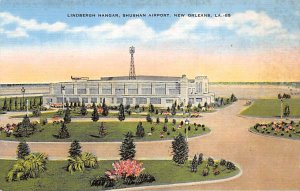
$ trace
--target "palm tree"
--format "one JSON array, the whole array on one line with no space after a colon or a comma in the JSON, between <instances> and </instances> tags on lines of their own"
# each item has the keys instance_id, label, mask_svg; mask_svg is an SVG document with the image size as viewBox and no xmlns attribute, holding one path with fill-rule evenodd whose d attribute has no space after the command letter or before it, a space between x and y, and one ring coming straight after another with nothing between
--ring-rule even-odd
<instances>
[{"instance_id":1,"label":"palm tree","mask_svg":"<svg viewBox=\"0 0 300 191\"><path fill-rule=\"evenodd\" d=\"M67 170L72 174L74 173L72 172L79 171L81 172L84 171L85 169L84 161L82 160L80 156L77 156L73 158L69 158L68 161L69 162L68 165Z\"/></svg>"},{"instance_id":2,"label":"palm tree","mask_svg":"<svg viewBox=\"0 0 300 191\"><path fill-rule=\"evenodd\" d=\"M38 177L40 173L45 171L46 169L46 164L48 159L46 155L42 153L33 153L25 157L25 159L19 159L13 166L9 172L7 176L7 181L14 181L21 180L25 180L29 178L34 178Z\"/></svg>"},{"instance_id":3,"label":"palm tree","mask_svg":"<svg viewBox=\"0 0 300 191\"><path fill-rule=\"evenodd\" d=\"M81 158L83 162L85 167L88 168L94 168L98 166L98 164L97 157L91 153L88 153L86 152L82 154Z\"/></svg>"}]
</instances>

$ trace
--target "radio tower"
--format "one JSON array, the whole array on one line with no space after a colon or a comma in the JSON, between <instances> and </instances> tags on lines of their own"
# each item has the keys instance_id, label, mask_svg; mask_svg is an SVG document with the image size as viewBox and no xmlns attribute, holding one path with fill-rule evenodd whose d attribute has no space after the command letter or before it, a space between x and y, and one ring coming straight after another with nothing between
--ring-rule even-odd
<instances>
[{"instance_id":1,"label":"radio tower","mask_svg":"<svg viewBox=\"0 0 300 191\"><path fill-rule=\"evenodd\" d=\"M133 46L129 48L129 52L131 55L130 71L129 72L129 80L135 80L136 78L135 70L134 61L134 56L133 56L135 52L135 46L134 48Z\"/></svg>"}]
</instances>

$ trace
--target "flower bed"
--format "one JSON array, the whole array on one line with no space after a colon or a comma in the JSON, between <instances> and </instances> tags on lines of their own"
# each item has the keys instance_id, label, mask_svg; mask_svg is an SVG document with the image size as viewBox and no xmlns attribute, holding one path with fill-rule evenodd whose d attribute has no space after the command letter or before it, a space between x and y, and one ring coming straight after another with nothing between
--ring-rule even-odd
<instances>
[{"instance_id":1,"label":"flower bed","mask_svg":"<svg viewBox=\"0 0 300 191\"><path fill-rule=\"evenodd\" d=\"M288 138L296 139L300 139L300 121L298 122L293 121L287 122L282 121L280 122L260 123L258 123L254 126L250 128L250 131L256 133L264 134L265 135L281 137Z\"/></svg>"}]
</instances>

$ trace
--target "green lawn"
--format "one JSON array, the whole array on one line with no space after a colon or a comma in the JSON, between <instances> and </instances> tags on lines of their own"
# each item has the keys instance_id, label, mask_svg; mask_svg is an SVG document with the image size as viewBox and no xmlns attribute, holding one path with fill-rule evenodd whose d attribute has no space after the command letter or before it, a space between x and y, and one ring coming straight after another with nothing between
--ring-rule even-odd
<instances>
[{"instance_id":1,"label":"green lawn","mask_svg":"<svg viewBox=\"0 0 300 191\"><path fill-rule=\"evenodd\" d=\"M97 137L99 129L100 122L73 122L67 125L71 137L66 139L58 139L52 135L57 135L61 124L48 124L42 127L43 130L41 132L37 132L24 140L29 141L49 141L53 142L72 141L76 139L80 141L95 142L121 141L122 141L125 134L130 131L135 134L138 122L104 122L104 125L107 131L107 135L102 138ZM180 132L184 135L184 128L179 129L175 128L177 130L173 133L172 128L174 126L171 122L167 123L168 130L170 134L164 133L164 138L160 138L160 133L162 130L164 123L156 124L155 123L151 124L147 122L143 122L143 126L145 129L145 134L146 134L144 138L135 138L135 141L145 141L158 140L173 139L174 136L177 136ZM205 127L205 131L202 130L204 129L200 126L196 132L194 125L191 123L191 129L188 133L188 136L191 137L203 134L210 132L209 128ZM0 139L9 140L19 140L12 135L11 137L6 137L5 133L1 133ZM148 137L147 133L151 131L151 127L154 127L155 129L152 135Z\"/></svg>"},{"instance_id":2,"label":"green lawn","mask_svg":"<svg viewBox=\"0 0 300 191\"><path fill-rule=\"evenodd\" d=\"M80 114L79 110L75 111L72 108L71 110L71 117L76 118L91 118L93 112L89 111L88 110L88 114L84 116ZM134 113L134 112L130 115L129 116L126 112L124 117L129 118L146 118L147 114L148 113ZM63 117L63 115L58 115L57 112L53 111L49 111L51 112L42 113L41 116L43 118L52 118L57 116L59 117ZM180 118L189 117L189 114L187 113L183 115L183 114L178 112L176 115L173 116L171 115L167 117L172 118ZM108 118L116 118L118 117L118 113L116 112L109 112ZM152 120L156 120L157 117L160 117L162 120L165 116L166 115L162 115L153 113L151 116L154 119ZM14 116L11 117L15 118L22 118L25 116L23 115L18 115ZM33 115L29 113L29 117L33 117ZM100 117L104 117L101 115L100 113ZM212 112L214 111L210 111L208 112Z\"/></svg>"},{"instance_id":3,"label":"green lawn","mask_svg":"<svg viewBox=\"0 0 300 191\"><path fill-rule=\"evenodd\" d=\"M58 190L63 191L82 191L80 190L91 191L102 190L102 187L91 187L89 183L90 179L98 175L103 175L107 169L112 169L112 163L115 161L100 161L100 166L96 169L83 171L83 173L77 172L72 175L63 168L67 165L67 161L50 161L47 165L47 171L43 173L39 178L13 182L6 182L5 177L15 161L7 160L0 160L0 189L4 191L32 191L36 190L45 191L54 191ZM200 181L229 178L239 173L239 169L237 168L233 171L228 170L221 166L220 169L221 173L218 175L214 175L211 168L208 176L203 177L201 173L206 164L206 160L198 167L198 171L195 173L190 173L189 164L178 166L172 162L163 160L164 161L157 160L153 161L149 160L150 161L143 161L144 172L147 172L155 176L156 180L155 182L141 185L141 186L152 185L167 184Z\"/></svg>"},{"instance_id":4,"label":"green lawn","mask_svg":"<svg viewBox=\"0 0 300 191\"><path fill-rule=\"evenodd\" d=\"M251 116L266 117L279 117L280 115L280 100L276 99L257 99L259 100L255 100L253 104L248 108L240 113L243 115ZM290 117L300 117L300 99L291 99L287 100L284 100L284 104L288 104L290 108Z\"/></svg>"}]
</instances>

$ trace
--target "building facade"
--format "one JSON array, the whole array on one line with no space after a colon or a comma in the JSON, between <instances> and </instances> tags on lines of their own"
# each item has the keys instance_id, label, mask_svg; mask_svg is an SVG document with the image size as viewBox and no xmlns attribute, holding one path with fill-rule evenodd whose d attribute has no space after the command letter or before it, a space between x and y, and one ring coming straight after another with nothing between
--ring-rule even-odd
<instances>
[{"instance_id":1,"label":"building facade","mask_svg":"<svg viewBox=\"0 0 300 191\"><path fill-rule=\"evenodd\" d=\"M198 105L199 103L203 106L205 102L209 103L213 103L215 97L214 93L209 92L209 87L208 78L205 76L198 76L193 79L188 79L185 74L180 77L158 76L136 76L136 80L129 80L128 76L108 77L103 77L98 80L91 80L84 78L74 78L69 82L51 83L49 87L49 94L44 94L43 98L45 104L58 103L62 103L64 96L65 101L72 102L97 103L101 103L105 97L105 102L109 105L118 105L121 103L133 106L138 104L141 105L147 105L151 103L155 106L160 107L167 107L172 105L176 100L178 104L182 103L187 104Z\"/></svg>"}]
</instances>

